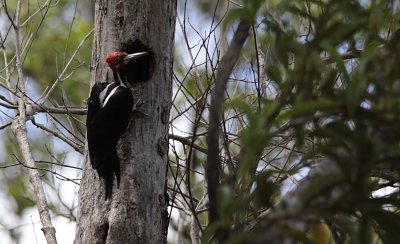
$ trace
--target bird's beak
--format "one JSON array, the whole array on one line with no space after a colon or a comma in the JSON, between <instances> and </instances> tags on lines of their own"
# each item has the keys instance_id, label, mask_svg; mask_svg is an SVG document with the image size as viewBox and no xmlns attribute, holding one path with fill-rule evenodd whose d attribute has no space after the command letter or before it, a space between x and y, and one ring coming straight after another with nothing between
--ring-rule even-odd
<instances>
[{"instance_id":1,"label":"bird's beak","mask_svg":"<svg viewBox=\"0 0 400 244\"><path fill-rule=\"evenodd\" d=\"M127 64L131 61L147 55L149 54L146 52L137 52L139 53L134 53L127 55L124 59L124 63Z\"/></svg>"}]
</instances>

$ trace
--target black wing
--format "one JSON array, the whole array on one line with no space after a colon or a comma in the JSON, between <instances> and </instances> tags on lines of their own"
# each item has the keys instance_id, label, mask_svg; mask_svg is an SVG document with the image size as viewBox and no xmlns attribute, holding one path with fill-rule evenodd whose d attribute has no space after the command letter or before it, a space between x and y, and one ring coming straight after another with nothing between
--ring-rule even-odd
<instances>
[{"instance_id":1,"label":"black wing","mask_svg":"<svg viewBox=\"0 0 400 244\"><path fill-rule=\"evenodd\" d=\"M92 166L105 181L106 190L106 199L110 198L112 193L113 175L114 173L117 178L117 182L119 187L120 175L120 165L115 146L126 129L130 118L133 107L133 98L132 93L129 88L118 86L114 92L106 91L110 95L104 99L105 105L97 111L91 121L90 128L91 126L90 138L92 142L91 144L88 139L89 149L89 153L91 157Z\"/></svg>"},{"instance_id":2,"label":"black wing","mask_svg":"<svg viewBox=\"0 0 400 244\"><path fill-rule=\"evenodd\" d=\"M94 117L101 108L100 101L100 97L99 99L100 94L110 83L104 82L106 83L95 83L92 88L87 103L88 109L86 121L87 131L87 139L88 143L89 153L90 160L92 165L94 164L93 149L93 145L95 141L93 129L93 125L92 127Z\"/></svg>"},{"instance_id":3,"label":"black wing","mask_svg":"<svg viewBox=\"0 0 400 244\"><path fill-rule=\"evenodd\" d=\"M118 86L115 91L110 97L106 99L106 103L104 107L99 110L95 115L92 121L92 127L94 131L99 132L95 136L96 140L97 138L96 144L101 145L113 145L115 146L125 130L129 122L131 115L133 107L133 98L132 93L129 88Z\"/></svg>"}]
</instances>

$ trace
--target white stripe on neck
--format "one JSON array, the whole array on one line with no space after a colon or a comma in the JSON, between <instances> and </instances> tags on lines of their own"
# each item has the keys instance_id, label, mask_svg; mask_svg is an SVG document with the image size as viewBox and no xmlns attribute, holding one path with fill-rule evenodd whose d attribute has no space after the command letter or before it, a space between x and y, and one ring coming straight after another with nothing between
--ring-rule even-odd
<instances>
[{"instance_id":1,"label":"white stripe on neck","mask_svg":"<svg viewBox=\"0 0 400 244\"><path fill-rule=\"evenodd\" d=\"M112 86L112 83L111 83L107 85L105 89L102 89L104 90L100 93L99 98L100 104L102 108L106 97L107 92L111 84Z\"/></svg>"},{"instance_id":2,"label":"white stripe on neck","mask_svg":"<svg viewBox=\"0 0 400 244\"><path fill-rule=\"evenodd\" d=\"M112 89L112 90L106 98L103 104L102 103L102 108L104 108L111 97L116 91L119 87L120 86L116 86L116 87Z\"/></svg>"}]
</instances>

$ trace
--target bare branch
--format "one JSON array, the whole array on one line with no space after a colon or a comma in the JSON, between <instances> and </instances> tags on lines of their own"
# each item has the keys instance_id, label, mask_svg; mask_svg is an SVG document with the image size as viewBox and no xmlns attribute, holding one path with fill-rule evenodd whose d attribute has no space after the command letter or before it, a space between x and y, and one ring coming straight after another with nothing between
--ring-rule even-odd
<instances>
[{"instance_id":1,"label":"bare branch","mask_svg":"<svg viewBox=\"0 0 400 244\"><path fill-rule=\"evenodd\" d=\"M33 104L32 107L35 111L36 112L42 112L56 114L69 114L82 115L86 115L87 113L87 108L77 107L69 107L65 106L55 107L50 107L43 105L41 105Z\"/></svg>"},{"instance_id":2,"label":"bare branch","mask_svg":"<svg viewBox=\"0 0 400 244\"><path fill-rule=\"evenodd\" d=\"M14 26L16 45L16 63L18 78L17 86L20 90L20 97L18 100L18 114L12 124L12 130L16 137L25 162L29 168L28 170L29 178L33 188L37 202L38 211L43 226L42 230L46 238L48 244L56 244L57 242L55 234L55 229L52 225L51 219L45 194L40 176L38 172L35 168L35 162L27 139L26 122L26 108L27 100L24 94L26 90L22 66L21 53L21 48L19 27L19 23L22 1L23 0L18 0Z\"/></svg>"},{"instance_id":3,"label":"bare branch","mask_svg":"<svg viewBox=\"0 0 400 244\"><path fill-rule=\"evenodd\" d=\"M31 107L34 110L31 112L35 113L31 115L33 115L38 112L50 113L55 114L69 114L82 115L86 115L87 113L87 108L79 107L66 107L68 106L52 107L46 106L44 105L32 104L28 102L27 105ZM0 105L9 109L18 109L18 106L9 102L6 103L0 102ZM0 97L1 100L3 98L1 97Z\"/></svg>"},{"instance_id":4,"label":"bare branch","mask_svg":"<svg viewBox=\"0 0 400 244\"><path fill-rule=\"evenodd\" d=\"M28 24L32 19L33 18L39 13L41 13L44 9L49 7L52 1L53 0L49 0L43 4L40 6L39 6L38 10L37 10L33 13L21 24L20 23L20 28L21 28Z\"/></svg>"},{"instance_id":5,"label":"bare branch","mask_svg":"<svg viewBox=\"0 0 400 244\"><path fill-rule=\"evenodd\" d=\"M227 52L222 59L217 71L215 87L211 95L211 100L208 135L207 140L208 149L207 158L206 175L208 186L208 190L210 205L209 215L211 224L217 222L220 218L218 209L217 198L217 189L219 185L219 177L221 169L221 164L219 156L219 142L221 115L221 107L225 97L225 91L229 77L239 57L243 45L249 34L250 24L242 20L239 24ZM222 242L226 239L228 234L221 230L217 235L218 240Z\"/></svg>"},{"instance_id":6,"label":"bare branch","mask_svg":"<svg viewBox=\"0 0 400 244\"><path fill-rule=\"evenodd\" d=\"M14 164L6 165L2 165L1 164L0 169L4 169L16 166L21 165L18 163Z\"/></svg>"},{"instance_id":7,"label":"bare branch","mask_svg":"<svg viewBox=\"0 0 400 244\"><path fill-rule=\"evenodd\" d=\"M36 122L33 116L31 120L31 122L37 127L53 135L63 141L70 146L83 155L84 153L84 147L71 139L64 136L59 133L48 128L41 124Z\"/></svg>"},{"instance_id":8,"label":"bare branch","mask_svg":"<svg viewBox=\"0 0 400 244\"><path fill-rule=\"evenodd\" d=\"M344 60L354 59L358 58L361 52L360 49L359 51L353 52L349 52L341 55L341 58ZM326 57L328 58L323 59L323 62L326 64L330 64L336 62L335 60L330 57Z\"/></svg>"},{"instance_id":9,"label":"bare branch","mask_svg":"<svg viewBox=\"0 0 400 244\"><path fill-rule=\"evenodd\" d=\"M18 109L18 106L16 105L11 105L7 103L0 102L0 106L2 106L9 109Z\"/></svg>"},{"instance_id":10,"label":"bare branch","mask_svg":"<svg viewBox=\"0 0 400 244\"><path fill-rule=\"evenodd\" d=\"M63 70L60 74L56 81L55 81L51 87L44 96L41 100L43 104L48 98L53 91L57 85L65 79L64 75L80 49L89 37L93 34L94 30L93 28L81 41L75 50L73 54L68 62L65 66Z\"/></svg>"},{"instance_id":11,"label":"bare branch","mask_svg":"<svg viewBox=\"0 0 400 244\"><path fill-rule=\"evenodd\" d=\"M75 179L71 179L60 174L55 171L43 168L33 167L29 166L25 164L17 158L15 154L13 154L13 155L19 163L19 165L21 165L31 170L39 171L43 171L48 172L52 174L57 176L60 180L67 181L69 181L77 185L79 185L80 184L76 182Z\"/></svg>"},{"instance_id":12,"label":"bare branch","mask_svg":"<svg viewBox=\"0 0 400 244\"><path fill-rule=\"evenodd\" d=\"M55 165L59 166L73 169L82 170L82 168L69 165L63 163L59 163L44 161L34 161L37 163L48 164Z\"/></svg>"},{"instance_id":13,"label":"bare branch","mask_svg":"<svg viewBox=\"0 0 400 244\"><path fill-rule=\"evenodd\" d=\"M0 125L0 130L1 130L11 125L13 123L11 122L5 124L1 126Z\"/></svg>"},{"instance_id":14,"label":"bare branch","mask_svg":"<svg viewBox=\"0 0 400 244\"><path fill-rule=\"evenodd\" d=\"M172 134L169 134L168 137L170 139L178 141L185 145L190 146L191 146L195 149L205 154L207 154L207 150L193 143L192 144L191 138L187 138Z\"/></svg>"}]
</instances>

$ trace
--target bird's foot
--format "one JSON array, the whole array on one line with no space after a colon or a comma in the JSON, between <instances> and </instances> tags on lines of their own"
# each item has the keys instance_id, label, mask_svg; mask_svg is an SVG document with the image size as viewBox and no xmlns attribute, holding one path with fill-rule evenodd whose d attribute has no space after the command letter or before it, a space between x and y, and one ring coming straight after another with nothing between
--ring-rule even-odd
<instances>
[{"instance_id":1,"label":"bird's foot","mask_svg":"<svg viewBox=\"0 0 400 244\"><path fill-rule=\"evenodd\" d=\"M132 111L134 115L141 117L149 116L149 115L145 113L138 109L142 106L147 103L149 103L149 101L147 100L142 101L141 99L137 99L139 100L134 104L133 109Z\"/></svg>"}]
</instances>

